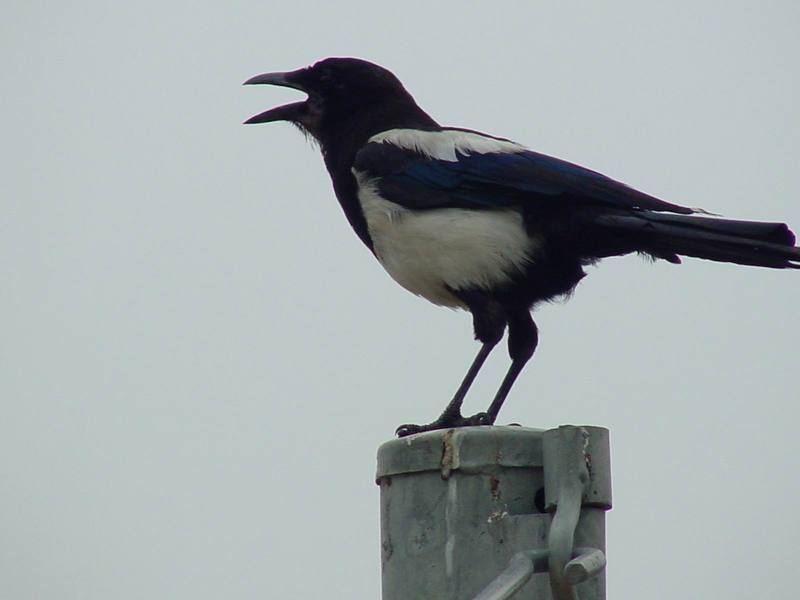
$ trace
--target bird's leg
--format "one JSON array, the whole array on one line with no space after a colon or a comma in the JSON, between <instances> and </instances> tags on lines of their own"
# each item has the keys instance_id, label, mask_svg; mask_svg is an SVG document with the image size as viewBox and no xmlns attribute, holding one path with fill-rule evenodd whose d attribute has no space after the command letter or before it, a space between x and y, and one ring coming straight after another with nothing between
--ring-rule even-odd
<instances>
[{"instance_id":1,"label":"bird's leg","mask_svg":"<svg viewBox=\"0 0 800 600\"><path fill-rule=\"evenodd\" d=\"M509 333L508 346L512 362L491 404L484 415L486 424L494 424L500 410L510 390L518 376L534 353L538 342L538 330L527 309L514 312L509 315ZM471 418L480 418L480 413Z\"/></svg>"},{"instance_id":2,"label":"bird's leg","mask_svg":"<svg viewBox=\"0 0 800 600\"><path fill-rule=\"evenodd\" d=\"M484 343L477 354L456 393L437 421L444 421L455 418L461 418L461 406L466 395L481 368L496 344L497 343Z\"/></svg>"},{"instance_id":3,"label":"bird's leg","mask_svg":"<svg viewBox=\"0 0 800 600\"><path fill-rule=\"evenodd\" d=\"M472 422L472 418L465 419L461 414L461 407L466 394L482 366L497 342L492 343L484 343L472 363L457 391L440 416L434 421L426 425L404 424L397 428L396 435L401 437L425 431L479 424L483 423Z\"/></svg>"},{"instance_id":4,"label":"bird's leg","mask_svg":"<svg viewBox=\"0 0 800 600\"><path fill-rule=\"evenodd\" d=\"M442 413L436 420L426 425L404 424L397 428L396 435L401 437L425 431L473 425L490 424L485 422L485 413L466 418L461 415L461 406L468 391L487 358L502 337L505 327L505 318L500 316L500 312L489 310L485 301L470 307L473 313L473 319L476 339L481 341L482 345L455 394Z\"/></svg>"}]
</instances>

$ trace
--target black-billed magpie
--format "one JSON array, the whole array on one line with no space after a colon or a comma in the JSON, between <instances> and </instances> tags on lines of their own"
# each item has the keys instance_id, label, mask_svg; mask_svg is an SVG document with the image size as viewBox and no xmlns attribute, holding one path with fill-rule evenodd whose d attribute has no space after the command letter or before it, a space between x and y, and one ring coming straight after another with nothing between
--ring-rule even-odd
<instances>
[{"instance_id":1,"label":"black-billed magpie","mask_svg":"<svg viewBox=\"0 0 800 600\"><path fill-rule=\"evenodd\" d=\"M306 100L277 107L248 119L246 123L289 121L318 142L338 200L351 226L393 279L409 291L439 305L470 310L476 338L482 345L463 381L440 417L427 425L401 425L397 435L450 427L493 424L511 387L537 346L538 332L530 313L535 304L569 294L585 275L583 267L606 257L636 252L677 264L681 256L773 268L800 268L800 248L794 247L795 237L786 224L739 221L703 216L705 211L662 201L586 168L535 152L513 141L466 129L441 126L420 108L395 75L380 66L355 58L329 58L296 71L258 75L244 83L291 87L308 94ZM487 411L466 418L461 415L462 400L490 352L501 339L507 326L511 365Z\"/></svg>"}]
</instances>

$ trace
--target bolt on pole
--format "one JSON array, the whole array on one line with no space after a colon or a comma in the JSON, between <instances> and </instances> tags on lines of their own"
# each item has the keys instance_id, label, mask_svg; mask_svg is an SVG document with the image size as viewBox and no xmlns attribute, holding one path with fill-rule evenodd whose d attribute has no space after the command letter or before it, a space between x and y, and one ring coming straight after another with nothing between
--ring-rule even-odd
<instances>
[{"instance_id":1,"label":"bolt on pole","mask_svg":"<svg viewBox=\"0 0 800 600\"><path fill-rule=\"evenodd\" d=\"M608 430L598 427L565 426L547 431L518 427L471 427L429 432L383 443L378 452L377 482L381 491L382 600L502 600L514 598L534 600L603 600L605 596L605 512L611 508L611 496Z\"/></svg>"}]
</instances>

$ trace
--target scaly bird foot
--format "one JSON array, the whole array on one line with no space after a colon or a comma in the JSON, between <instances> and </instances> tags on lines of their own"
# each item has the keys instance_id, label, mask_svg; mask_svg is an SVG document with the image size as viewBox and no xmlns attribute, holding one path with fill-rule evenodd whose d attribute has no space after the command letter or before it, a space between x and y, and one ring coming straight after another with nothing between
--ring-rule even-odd
<instances>
[{"instance_id":1,"label":"scaly bird foot","mask_svg":"<svg viewBox=\"0 0 800 600\"><path fill-rule=\"evenodd\" d=\"M464 417L459 414L455 415L442 415L436 420L426 425L406 424L399 426L395 432L398 437L404 437L414 434L429 431L462 427L472 426L493 425L492 421L487 413L481 412L469 417Z\"/></svg>"}]
</instances>

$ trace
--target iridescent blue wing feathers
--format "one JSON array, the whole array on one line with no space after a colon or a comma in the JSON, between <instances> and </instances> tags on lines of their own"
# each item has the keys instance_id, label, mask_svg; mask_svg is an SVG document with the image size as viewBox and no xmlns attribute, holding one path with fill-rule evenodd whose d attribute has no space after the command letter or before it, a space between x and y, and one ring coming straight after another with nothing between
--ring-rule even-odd
<instances>
[{"instance_id":1,"label":"iridescent blue wing feathers","mask_svg":"<svg viewBox=\"0 0 800 600\"><path fill-rule=\"evenodd\" d=\"M445 160L427 155L417 150L399 147L387 142L370 142L358 152L354 167L376 182L381 195L394 202L411 209L441 208L496 209L514 206L536 208L537 204L543 205L555 202L671 212L685 214L693 213L693 209L659 200L596 172L562 160L521 148L516 152L496 152L484 153L455 151L455 160Z\"/></svg>"}]
</instances>

